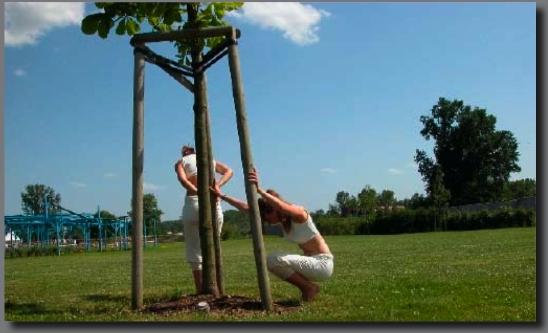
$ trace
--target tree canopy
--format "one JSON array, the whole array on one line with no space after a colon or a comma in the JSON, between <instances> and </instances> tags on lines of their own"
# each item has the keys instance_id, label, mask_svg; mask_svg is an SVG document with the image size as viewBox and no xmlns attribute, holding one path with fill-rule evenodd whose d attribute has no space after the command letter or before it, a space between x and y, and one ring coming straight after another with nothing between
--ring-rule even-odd
<instances>
[{"instance_id":1,"label":"tree canopy","mask_svg":"<svg viewBox=\"0 0 548 333\"><path fill-rule=\"evenodd\" d=\"M132 36L140 31L147 26L151 32L163 32L181 30L191 28L198 28L225 26L229 24L224 20L227 13L238 9L245 3L241 2L151 2L147 3L133 2L108 3L98 2L94 4L101 12L88 15L82 20L81 31L86 35L96 35L105 40L114 27L116 35L125 35ZM177 49L177 56L183 64L191 64L190 52L192 44L187 40L173 42ZM222 41L224 37L214 37L199 41L201 48L211 48ZM196 20L188 19L189 11L189 6L197 13Z\"/></svg>"},{"instance_id":2,"label":"tree canopy","mask_svg":"<svg viewBox=\"0 0 548 333\"><path fill-rule=\"evenodd\" d=\"M48 214L55 214L59 212L59 206L61 202L61 195L57 193L50 187L43 184L34 184L25 186L25 191L21 193L21 206L23 213L34 215L44 215L45 211L45 205L44 198L47 198Z\"/></svg>"},{"instance_id":3,"label":"tree canopy","mask_svg":"<svg viewBox=\"0 0 548 333\"><path fill-rule=\"evenodd\" d=\"M503 198L504 187L512 173L521 171L518 162L519 157L517 141L509 130L496 130L496 117L487 113L485 109L477 107L473 108L460 100L450 101L441 97L436 105L432 107L430 116L425 115L421 116L420 120L424 126L420 133L427 140L434 140L434 157L429 157L425 151L416 149L415 161L419 167L419 171L425 184L426 191L430 196L433 192L438 168L441 172L443 185L450 195L449 204L454 205L460 205L499 200Z\"/></svg>"}]
</instances>

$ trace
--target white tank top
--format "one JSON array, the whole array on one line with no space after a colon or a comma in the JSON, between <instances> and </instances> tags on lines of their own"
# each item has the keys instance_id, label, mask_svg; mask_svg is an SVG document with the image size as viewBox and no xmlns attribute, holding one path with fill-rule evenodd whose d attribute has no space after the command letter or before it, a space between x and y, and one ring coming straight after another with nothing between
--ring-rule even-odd
<instances>
[{"instance_id":1,"label":"white tank top","mask_svg":"<svg viewBox=\"0 0 548 333\"><path fill-rule=\"evenodd\" d=\"M189 177L196 175L197 175L197 167L196 154L192 154L185 156L182 158L182 162L186 175ZM216 163L215 159L214 161L213 159L213 171L215 171Z\"/></svg>"},{"instance_id":2,"label":"white tank top","mask_svg":"<svg viewBox=\"0 0 548 333\"><path fill-rule=\"evenodd\" d=\"M311 218L310 214L308 214L307 221L302 223L297 223L291 222L291 229L289 233L286 233L284 227L281 228L283 232L285 237L289 242L298 244L302 244L314 237L314 236L320 234L316 227Z\"/></svg>"}]
</instances>

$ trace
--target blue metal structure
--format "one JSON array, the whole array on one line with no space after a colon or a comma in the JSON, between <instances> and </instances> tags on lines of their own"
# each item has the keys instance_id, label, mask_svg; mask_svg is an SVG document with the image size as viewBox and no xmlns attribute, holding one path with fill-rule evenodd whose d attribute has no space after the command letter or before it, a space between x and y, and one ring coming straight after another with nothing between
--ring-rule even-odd
<instances>
[{"instance_id":1,"label":"blue metal structure","mask_svg":"<svg viewBox=\"0 0 548 333\"><path fill-rule=\"evenodd\" d=\"M96 217L92 214L86 213L76 213L60 206L58 208L67 214L57 214L51 215L47 213L47 200L45 200L45 215L23 215L5 216L4 231L5 236L9 232L16 234L27 247L35 246L42 247L51 246L55 244L58 256L61 254L62 243L66 243L65 235L72 235L76 228L82 232L84 246L87 251L91 251L92 246L91 237L91 231L92 227L98 227L98 247L101 252L106 248L107 235L106 228L113 228L115 241L119 244L119 250L128 250L128 227L131 223L130 217L125 216L114 219L104 220L100 217L100 210L98 206ZM156 242L156 233L154 233L155 240Z\"/></svg>"}]
</instances>

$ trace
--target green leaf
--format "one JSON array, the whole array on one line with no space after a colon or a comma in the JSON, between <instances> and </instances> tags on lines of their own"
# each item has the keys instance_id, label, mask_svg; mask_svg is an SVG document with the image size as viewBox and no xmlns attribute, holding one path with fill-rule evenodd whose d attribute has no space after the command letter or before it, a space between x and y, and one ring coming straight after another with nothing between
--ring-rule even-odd
<instances>
[{"instance_id":1,"label":"green leaf","mask_svg":"<svg viewBox=\"0 0 548 333\"><path fill-rule=\"evenodd\" d=\"M148 17L148 21L150 25L154 27L158 25L158 18L156 17Z\"/></svg>"},{"instance_id":2,"label":"green leaf","mask_svg":"<svg viewBox=\"0 0 548 333\"><path fill-rule=\"evenodd\" d=\"M119 35L124 35L126 31L126 19L123 19L118 22L118 25L116 29L116 34Z\"/></svg>"},{"instance_id":3,"label":"green leaf","mask_svg":"<svg viewBox=\"0 0 548 333\"><path fill-rule=\"evenodd\" d=\"M222 19L224 17L225 13L225 9L223 5L221 4L217 4L213 6L214 12L217 17L217 18Z\"/></svg>"},{"instance_id":4,"label":"green leaf","mask_svg":"<svg viewBox=\"0 0 548 333\"><path fill-rule=\"evenodd\" d=\"M111 26L113 23L111 19L107 17L105 17L99 22L98 27L98 34L102 39L106 39L110 30Z\"/></svg>"},{"instance_id":5,"label":"green leaf","mask_svg":"<svg viewBox=\"0 0 548 333\"><path fill-rule=\"evenodd\" d=\"M166 10L166 3L157 3L155 8L153 9L152 16L157 17L163 17Z\"/></svg>"},{"instance_id":6,"label":"green leaf","mask_svg":"<svg viewBox=\"0 0 548 333\"><path fill-rule=\"evenodd\" d=\"M132 19L128 19L127 22L126 27L128 35L132 36L140 31L140 26L136 21Z\"/></svg>"},{"instance_id":7,"label":"green leaf","mask_svg":"<svg viewBox=\"0 0 548 333\"><path fill-rule=\"evenodd\" d=\"M150 17L154 16L154 11L156 7L157 6L153 3L146 3L146 9L144 13L146 16L150 18Z\"/></svg>"},{"instance_id":8,"label":"green leaf","mask_svg":"<svg viewBox=\"0 0 548 333\"><path fill-rule=\"evenodd\" d=\"M92 35L96 33L98 29L98 25L104 15L103 13L96 13L98 14L93 14L86 17L82 20L81 26L81 30L84 34L91 35Z\"/></svg>"},{"instance_id":9,"label":"green leaf","mask_svg":"<svg viewBox=\"0 0 548 333\"><path fill-rule=\"evenodd\" d=\"M139 3L137 3L137 8L136 6L139 16L146 15L147 15L148 11L149 3L143 2Z\"/></svg>"}]
</instances>

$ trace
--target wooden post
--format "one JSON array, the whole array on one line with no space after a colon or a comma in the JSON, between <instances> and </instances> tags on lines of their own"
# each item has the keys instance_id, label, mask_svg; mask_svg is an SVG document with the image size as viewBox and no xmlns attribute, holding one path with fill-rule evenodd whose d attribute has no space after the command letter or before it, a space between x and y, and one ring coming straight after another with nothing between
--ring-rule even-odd
<instances>
[{"instance_id":1,"label":"wooden post","mask_svg":"<svg viewBox=\"0 0 548 333\"><path fill-rule=\"evenodd\" d=\"M207 127L207 121L206 117L208 110L207 101L207 97L204 72L200 71L195 73L194 84L194 96L195 132L197 163L197 184L199 208L199 227L202 257L202 294L212 294L218 297L218 290L214 279L215 270L214 266L215 264L213 238L210 194L209 187L211 183L210 178L210 165L208 157ZM191 48L191 55L193 63L199 63L202 59L202 50L196 39ZM192 3L187 3L188 21L192 24L197 24L197 7Z\"/></svg>"},{"instance_id":2,"label":"wooden post","mask_svg":"<svg viewBox=\"0 0 548 333\"><path fill-rule=\"evenodd\" d=\"M255 259L258 277L262 308L268 311L272 310L272 302L269 283L269 278L266 263L260 216L257 199L258 199L256 188L248 179L248 174L253 169L253 164L249 131L247 124L243 86L242 87L238 50L236 44L229 44L228 49L229 61L232 83L233 96L236 110L237 126L239 138L247 201L248 202ZM233 29L229 38L237 39L236 29Z\"/></svg>"},{"instance_id":3,"label":"wooden post","mask_svg":"<svg viewBox=\"0 0 548 333\"><path fill-rule=\"evenodd\" d=\"M225 26L223 27L211 27L196 29L189 29L165 32L155 32L136 34L131 38L130 43L135 46L136 43L147 43L167 41L179 41L185 39L192 39L217 37L226 36L232 33L234 28L230 26ZM236 36L239 37L240 31L236 28ZM192 21L189 15L189 22Z\"/></svg>"},{"instance_id":4,"label":"wooden post","mask_svg":"<svg viewBox=\"0 0 548 333\"><path fill-rule=\"evenodd\" d=\"M133 309L138 309L142 308L143 302L143 200L143 178L144 146L144 73L145 61L144 56L140 52L136 52L134 58L134 103L133 126L132 190L132 208L133 216L131 217L133 221L132 236L132 305Z\"/></svg>"},{"instance_id":5,"label":"wooden post","mask_svg":"<svg viewBox=\"0 0 548 333\"><path fill-rule=\"evenodd\" d=\"M222 266L222 255L220 241L220 232L217 213L217 198L214 194L210 193L210 198L211 210L214 251L215 263L215 272L217 287L220 295L224 295L223 267ZM209 164L213 166L213 157L212 142L210 126L210 112L208 108L206 112L206 130ZM212 167L210 175L210 183L212 187L215 178L215 171ZM204 86L207 86L205 76L204 78Z\"/></svg>"}]
</instances>

